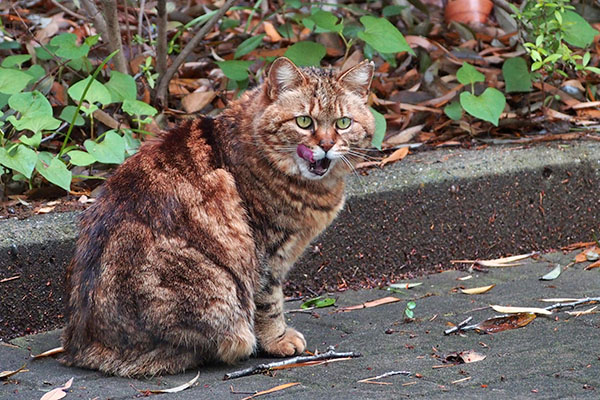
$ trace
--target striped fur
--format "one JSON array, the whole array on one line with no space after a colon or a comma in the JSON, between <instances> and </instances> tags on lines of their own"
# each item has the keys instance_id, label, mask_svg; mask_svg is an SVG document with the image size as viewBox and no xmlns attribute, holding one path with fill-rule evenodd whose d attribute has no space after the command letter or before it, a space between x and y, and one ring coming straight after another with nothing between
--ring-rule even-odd
<instances>
[{"instance_id":1,"label":"striped fur","mask_svg":"<svg viewBox=\"0 0 600 400\"><path fill-rule=\"evenodd\" d=\"M344 177L357 150L370 142L375 123L365 103L373 66L365 61L342 75L319 69L297 69L288 59L277 59L263 85L243 95L215 119L200 117L164 134L159 140L148 142L108 180L98 201L83 214L76 253L67 270L68 324L63 335L63 363L124 376L138 376L180 372L213 360L233 363L252 354L258 346L276 357L301 353L307 345L304 336L284 323L282 284L290 268L311 241L330 224L344 204ZM322 175L311 174L308 162L295 152L299 143L309 147L316 156L332 158L328 170ZM313 130L302 130L294 119L305 114L314 120ZM353 118L351 126L342 132L335 128L335 120L345 116ZM328 153L319 145L328 142Z\"/></svg>"}]
</instances>

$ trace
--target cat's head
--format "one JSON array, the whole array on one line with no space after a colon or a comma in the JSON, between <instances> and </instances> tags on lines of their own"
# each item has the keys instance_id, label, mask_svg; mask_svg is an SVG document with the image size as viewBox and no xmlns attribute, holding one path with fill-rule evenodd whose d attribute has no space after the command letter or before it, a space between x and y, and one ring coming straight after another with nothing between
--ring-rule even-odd
<instances>
[{"instance_id":1,"label":"cat's head","mask_svg":"<svg viewBox=\"0 0 600 400\"><path fill-rule=\"evenodd\" d=\"M264 85L263 97L266 105L263 112L259 113L254 120L254 131L260 133L260 140L270 161L286 173L292 175L300 175L307 179L316 180L346 172L370 143L375 127L374 119L367 105L367 98L373 74L373 63L365 61L341 73L336 73L332 70L312 68L298 68L289 59L281 57L275 60L271 67Z\"/></svg>"}]
</instances>

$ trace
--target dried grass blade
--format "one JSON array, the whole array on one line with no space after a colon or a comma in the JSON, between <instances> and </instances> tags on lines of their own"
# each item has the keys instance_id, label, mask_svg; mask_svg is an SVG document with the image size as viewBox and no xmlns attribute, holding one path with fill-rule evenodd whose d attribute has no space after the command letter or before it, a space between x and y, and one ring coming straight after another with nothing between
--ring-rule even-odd
<instances>
[{"instance_id":1,"label":"dried grass blade","mask_svg":"<svg viewBox=\"0 0 600 400\"><path fill-rule=\"evenodd\" d=\"M550 315L553 313L543 308L533 307L514 307L510 306L490 305L491 308L498 312L506 314L525 313L531 313L545 315Z\"/></svg>"},{"instance_id":2,"label":"dried grass blade","mask_svg":"<svg viewBox=\"0 0 600 400\"><path fill-rule=\"evenodd\" d=\"M194 378L187 382L183 384L176 387L165 389L151 389L146 391L142 391L140 392L161 393L177 393L189 388L194 385L199 378L200 374L199 370L197 374Z\"/></svg>"},{"instance_id":3,"label":"dried grass blade","mask_svg":"<svg viewBox=\"0 0 600 400\"><path fill-rule=\"evenodd\" d=\"M26 366L26 364L23 364L19 369L11 371L4 371L0 372L0 379L5 379L10 377L20 372L22 372L25 370Z\"/></svg>"},{"instance_id":4,"label":"dried grass blade","mask_svg":"<svg viewBox=\"0 0 600 400\"><path fill-rule=\"evenodd\" d=\"M487 292L492 289L496 285L494 284L491 285L473 288L465 289L460 289L462 293L472 295L477 294L481 294Z\"/></svg>"},{"instance_id":5,"label":"dried grass blade","mask_svg":"<svg viewBox=\"0 0 600 400\"><path fill-rule=\"evenodd\" d=\"M339 308L336 312L344 312L373 307L382 305L397 302L402 300L395 297L390 296L383 298L367 302L357 305Z\"/></svg>"},{"instance_id":6,"label":"dried grass blade","mask_svg":"<svg viewBox=\"0 0 600 400\"><path fill-rule=\"evenodd\" d=\"M62 353L66 350L61 346L46 351L36 355L32 355L32 359L37 359L51 356Z\"/></svg>"},{"instance_id":7,"label":"dried grass blade","mask_svg":"<svg viewBox=\"0 0 600 400\"><path fill-rule=\"evenodd\" d=\"M244 398L241 400L249 400L259 396L272 393L286 389L300 384L300 382L294 382L292 383L288 383L276 386L276 387L262 391L256 393L250 396Z\"/></svg>"}]
</instances>

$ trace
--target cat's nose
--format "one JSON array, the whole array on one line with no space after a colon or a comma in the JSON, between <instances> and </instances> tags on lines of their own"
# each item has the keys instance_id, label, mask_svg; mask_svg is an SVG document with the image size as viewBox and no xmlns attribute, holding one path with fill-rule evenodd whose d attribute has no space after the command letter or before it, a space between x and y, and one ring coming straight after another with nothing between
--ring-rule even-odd
<instances>
[{"instance_id":1,"label":"cat's nose","mask_svg":"<svg viewBox=\"0 0 600 400\"><path fill-rule=\"evenodd\" d=\"M335 144L335 142L333 140L329 139L322 139L324 140L320 140L319 145L325 152L328 152Z\"/></svg>"}]
</instances>

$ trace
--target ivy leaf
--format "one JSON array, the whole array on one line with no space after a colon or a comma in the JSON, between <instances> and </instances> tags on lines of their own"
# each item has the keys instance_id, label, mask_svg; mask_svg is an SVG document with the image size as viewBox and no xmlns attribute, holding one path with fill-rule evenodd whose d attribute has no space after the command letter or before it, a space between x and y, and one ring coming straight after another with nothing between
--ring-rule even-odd
<instances>
[{"instance_id":1,"label":"ivy leaf","mask_svg":"<svg viewBox=\"0 0 600 400\"><path fill-rule=\"evenodd\" d=\"M110 80L104 85L109 91L111 95L112 103L121 102L125 100L136 100L137 96L137 87L134 79L132 76L116 71L111 71Z\"/></svg>"},{"instance_id":2,"label":"ivy leaf","mask_svg":"<svg viewBox=\"0 0 600 400\"><path fill-rule=\"evenodd\" d=\"M588 47L593 41L595 36L600 33L595 29L581 16L576 12L567 10L562 14L563 22L562 26L563 30L564 40L575 47L584 48Z\"/></svg>"},{"instance_id":3,"label":"ivy leaf","mask_svg":"<svg viewBox=\"0 0 600 400\"><path fill-rule=\"evenodd\" d=\"M301 309L318 308L323 308L331 306L335 304L336 300L335 298L326 298L318 297L309 300L305 302L301 305Z\"/></svg>"},{"instance_id":4,"label":"ivy leaf","mask_svg":"<svg viewBox=\"0 0 600 400\"><path fill-rule=\"evenodd\" d=\"M94 79L91 84L84 98L83 98L83 93L88 83L92 79L92 75L71 86L68 90L69 97L78 102L84 100L92 104L97 102L103 105L111 104L111 95L107 88L101 83Z\"/></svg>"},{"instance_id":5,"label":"ivy leaf","mask_svg":"<svg viewBox=\"0 0 600 400\"><path fill-rule=\"evenodd\" d=\"M370 107L370 110L374 117L376 125L374 134L372 140L372 145L377 149L381 150L381 145L383 141L387 128L387 123L383 115L378 112L374 109Z\"/></svg>"},{"instance_id":6,"label":"ivy leaf","mask_svg":"<svg viewBox=\"0 0 600 400\"><path fill-rule=\"evenodd\" d=\"M124 162L125 146L125 140L113 130L107 131L102 142L98 143L89 139L84 142L84 146L88 152L90 154L98 161L107 164L120 164Z\"/></svg>"},{"instance_id":7,"label":"ivy leaf","mask_svg":"<svg viewBox=\"0 0 600 400\"><path fill-rule=\"evenodd\" d=\"M69 123L70 124L73 120L74 115L77 110L77 107L70 105L65 107L64 107L60 114L59 118ZM85 122L82 116L81 115L77 115L75 119L74 125L77 126L83 126Z\"/></svg>"},{"instance_id":8,"label":"ivy leaf","mask_svg":"<svg viewBox=\"0 0 600 400\"><path fill-rule=\"evenodd\" d=\"M92 164L97 161L94 156L86 152L78 150L72 150L66 154L70 157L70 161L73 165L80 166L87 166Z\"/></svg>"},{"instance_id":9,"label":"ivy leaf","mask_svg":"<svg viewBox=\"0 0 600 400\"><path fill-rule=\"evenodd\" d=\"M253 36L245 40L239 45L234 54L234 58L237 59L249 53L259 46L262 42L262 40L266 34L262 34L255 36Z\"/></svg>"},{"instance_id":10,"label":"ivy leaf","mask_svg":"<svg viewBox=\"0 0 600 400\"><path fill-rule=\"evenodd\" d=\"M358 37L363 40L371 46L377 51L381 53L395 53L405 51L412 55L415 54L406 41L404 37L396 27L385 18L378 18L370 16L363 16L359 20L365 28L363 32L358 32Z\"/></svg>"},{"instance_id":11,"label":"ivy leaf","mask_svg":"<svg viewBox=\"0 0 600 400\"><path fill-rule=\"evenodd\" d=\"M528 92L532 90L532 85L530 73L525 60L520 57L506 59L502 67L502 71L506 86L504 90L508 93L515 92Z\"/></svg>"},{"instance_id":12,"label":"ivy leaf","mask_svg":"<svg viewBox=\"0 0 600 400\"><path fill-rule=\"evenodd\" d=\"M20 68L23 63L29 61L32 57L31 55L27 54L21 54L19 55L14 55L6 57L2 62L1 66L7 68L17 67Z\"/></svg>"},{"instance_id":13,"label":"ivy leaf","mask_svg":"<svg viewBox=\"0 0 600 400\"><path fill-rule=\"evenodd\" d=\"M42 160L38 160L35 167L38 172L45 178L50 182L62 188L68 192L70 191L70 186L72 178L72 173L67 168L63 161L56 157L55 156L47 166Z\"/></svg>"},{"instance_id":14,"label":"ivy leaf","mask_svg":"<svg viewBox=\"0 0 600 400\"><path fill-rule=\"evenodd\" d=\"M503 94L498 90L494 88L487 88L480 96L476 96L468 92L464 92L460 94L460 103L464 109L466 111L473 116L489 122L497 126L498 124L499 118L505 106L506 100Z\"/></svg>"},{"instance_id":15,"label":"ivy leaf","mask_svg":"<svg viewBox=\"0 0 600 400\"><path fill-rule=\"evenodd\" d=\"M458 70L456 74L457 79L461 84L466 85L472 84L478 82L485 82L485 77L483 74L476 70L476 68L470 64L464 62L462 66Z\"/></svg>"},{"instance_id":16,"label":"ivy leaf","mask_svg":"<svg viewBox=\"0 0 600 400\"><path fill-rule=\"evenodd\" d=\"M289 58L292 62L298 66L319 66L321 61L326 54L326 48L322 44L310 41L301 41L303 42L298 42L288 48L285 53L284 56Z\"/></svg>"},{"instance_id":17,"label":"ivy leaf","mask_svg":"<svg viewBox=\"0 0 600 400\"><path fill-rule=\"evenodd\" d=\"M57 47L55 54L60 57L67 59L74 59L83 57L87 56L90 49L89 45L84 43L80 46L76 45L77 39L77 35L70 33L64 33L54 37L50 42L50 45Z\"/></svg>"},{"instance_id":18,"label":"ivy leaf","mask_svg":"<svg viewBox=\"0 0 600 400\"><path fill-rule=\"evenodd\" d=\"M33 79L38 80L43 77L45 76L46 72L42 66L38 64L34 64L29 68L25 71L28 75L30 75Z\"/></svg>"},{"instance_id":19,"label":"ivy leaf","mask_svg":"<svg viewBox=\"0 0 600 400\"><path fill-rule=\"evenodd\" d=\"M25 72L16 69L4 68L0 67L0 93L11 94L15 94L21 92L33 78Z\"/></svg>"},{"instance_id":20,"label":"ivy leaf","mask_svg":"<svg viewBox=\"0 0 600 400\"><path fill-rule=\"evenodd\" d=\"M40 131L36 131L33 136L29 137L25 135L21 135L19 138L19 141L31 147L36 148L40 145L42 137L42 132Z\"/></svg>"},{"instance_id":21,"label":"ivy leaf","mask_svg":"<svg viewBox=\"0 0 600 400\"><path fill-rule=\"evenodd\" d=\"M126 112L132 116L154 116L158 111L153 107L144 102L137 100L133 100L127 99L123 101L122 109Z\"/></svg>"},{"instance_id":22,"label":"ivy leaf","mask_svg":"<svg viewBox=\"0 0 600 400\"><path fill-rule=\"evenodd\" d=\"M21 118L17 120L13 114L7 118L18 131L28 129L35 133L44 130L50 130L58 128L60 121L52 116L52 107L43 94L38 91L32 92L25 92L14 94L10 97L8 103L11 108L21 113Z\"/></svg>"},{"instance_id":23,"label":"ivy leaf","mask_svg":"<svg viewBox=\"0 0 600 400\"><path fill-rule=\"evenodd\" d=\"M460 120L462 117L462 113L463 109L458 101L453 101L453 102L445 106L444 111L445 114L451 119L455 121Z\"/></svg>"},{"instance_id":24,"label":"ivy leaf","mask_svg":"<svg viewBox=\"0 0 600 400\"><path fill-rule=\"evenodd\" d=\"M18 144L8 151L4 148L0 148L0 164L6 167L22 174L29 179L31 176L37 161L37 156L35 151L23 145Z\"/></svg>"},{"instance_id":25,"label":"ivy leaf","mask_svg":"<svg viewBox=\"0 0 600 400\"><path fill-rule=\"evenodd\" d=\"M227 78L236 81L242 81L248 78L248 70L253 61L230 60L226 61L217 62L217 64L221 69Z\"/></svg>"},{"instance_id":26,"label":"ivy leaf","mask_svg":"<svg viewBox=\"0 0 600 400\"><path fill-rule=\"evenodd\" d=\"M317 27L316 33L323 33L328 32L341 33L344 27L343 24L338 22L339 18L335 16L335 15L328 11L318 10L318 11L306 19L312 21Z\"/></svg>"}]
</instances>

